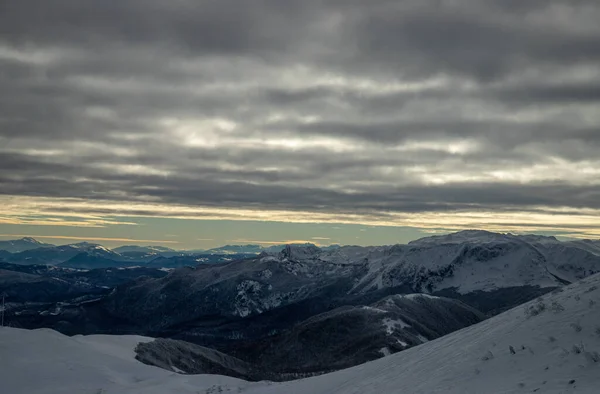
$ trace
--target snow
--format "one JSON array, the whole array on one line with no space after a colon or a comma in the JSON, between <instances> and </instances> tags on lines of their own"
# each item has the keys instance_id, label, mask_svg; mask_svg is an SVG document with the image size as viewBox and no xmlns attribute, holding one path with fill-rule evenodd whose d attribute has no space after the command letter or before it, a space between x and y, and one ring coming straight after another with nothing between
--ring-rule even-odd
<instances>
[{"instance_id":1,"label":"snow","mask_svg":"<svg viewBox=\"0 0 600 394\"><path fill-rule=\"evenodd\" d=\"M0 331L0 378L2 393L23 394L87 393L92 394L149 394L202 393L215 385L223 387L245 387L248 383L235 379L219 376L186 376L143 364L134 359L133 350L138 343L152 339L138 336L106 336L102 335L67 337L52 330L44 329L30 331L4 327Z\"/></svg>"},{"instance_id":2,"label":"snow","mask_svg":"<svg viewBox=\"0 0 600 394\"><path fill-rule=\"evenodd\" d=\"M2 362L0 378L7 393L59 393L66 392L151 394L156 393L197 393L212 387L220 387L225 391L253 394L287 394L456 393L596 393L600 382L600 360L593 362L600 348L600 275L595 275L581 282L480 323L449 335L363 365L321 376L281 384L249 383L225 377L201 375L185 376L141 364L133 359L133 349L138 342L151 340L145 337L125 336L78 336L70 338L47 329L31 331L8 328L0 328L0 350L10 356L10 362Z\"/></svg>"},{"instance_id":3,"label":"snow","mask_svg":"<svg viewBox=\"0 0 600 394\"><path fill-rule=\"evenodd\" d=\"M377 313L388 313L388 312L382 309L376 308L369 306L362 306L361 309Z\"/></svg>"},{"instance_id":4,"label":"snow","mask_svg":"<svg viewBox=\"0 0 600 394\"><path fill-rule=\"evenodd\" d=\"M269 255L261 258L260 261L264 263L271 262L278 262L279 260L278 258L274 256Z\"/></svg>"},{"instance_id":5,"label":"snow","mask_svg":"<svg viewBox=\"0 0 600 394\"><path fill-rule=\"evenodd\" d=\"M597 393L600 382L600 361L592 362L594 352L600 352L600 275L595 275L582 282L568 287L561 293L544 296L541 302L548 307L536 316L527 316L527 309L540 301L534 301L475 325L438 339L372 362L326 375L268 387L249 388L248 393L257 394L343 394L408 393L413 394L446 393L552 393ZM564 310L552 311L553 302L562 305ZM573 348L582 344L585 349L578 355ZM509 346L516 348L516 354L511 354Z\"/></svg>"},{"instance_id":6,"label":"snow","mask_svg":"<svg viewBox=\"0 0 600 394\"><path fill-rule=\"evenodd\" d=\"M396 320L388 319L384 319L383 322L384 327L386 328L386 332L388 335L392 335L396 329L401 328L399 329L407 328L411 327L411 326L400 319Z\"/></svg>"},{"instance_id":7,"label":"snow","mask_svg":"<svg viewBox=\"0 0 600 394\"><path fill-rule=\"evenodd\" d=\"M480 231L468 231L448 235L425 238L402 245L358 248L354 247L343 247L334 251L323 252L318 256L319 260L349 265L365 263L368 271L364 276L358 278L352 291L362 293L372 290L403 285L412 278L416 281L423 279L422 285L431 285L430 292L454 287L460 293L464 294L475 291L489 291L516 286L529 286L552 287L558 286L565 281L574 282L598 270L600 251L593 242L561 242L552 237L528 236L517 236L509 234L499 234ZM440 278L428 283L427 278ZM352 248L352 253L346 253L346 248Z\"/></svg>"},{"instance_id":8,"label":"snow","mask_svg":"<svg viewBox=\"0 0 600 394\"><path fill-rule=\"evenodd\" d=\"M413 293L415 294L400 295L400 297L408 299L413 300L421 298L432 299L439 299L439 297L428 295L430 294L418 293Z\"/></svg>"},{"instance_id":9,"label":"snow","mask_svg":"<svg viewBox=\"0 0 600 394\"><path fill-rule=\"evenodd\" d=\"M422 343L428 342L429 340L422 335L417 335L417 337L421 342Z\"/></svg>"},{"instance_id":10,"label":"snow","mask_svg":"<svg viewBox=\"0 0 600 394\"><path fill-rule=\"evenodd\" d=\"M467 230L449 234L432 236L423 238L409 242L409 245L429 245L433 244L437 245L442 244L458 244L466 242L491 242L496 241L500 238L511 238L515 236L508 234L502 234L479 230Z\"/></svg>"},{"instance_id":11,"label":"snow","mask_svg":"<svg viewBox=\"0 0 600 394\"><path fill-rule=\"evenodd\" d=\"M177 373L184 374L185 374L185 371L182 370L174 366L171 366L172 370Z\"/></svg>"},{"instance_id":12,"label":"snow","mask_svg":"<svg viewBox=\"0 0 600 394\"><path fill-rule=\"evenodd\" d=\"M413 394L446 393L452 394L521 393L597 393L600 384L600 273L577 283L465 329L395 354L359 366L325 375L284 383L250 383L228 377L201 375L182 375L142 364L133 359L133 350L136 344L150 338L131 336L78 336L70 338L46 329L32 331L0 327L0 380L3 392L14 394L84 393L165 394L188 394L208 391L253 394L349 394L402 393Z\"/></svg>"},{"instance_id":13,"label":"snow","mask_svg":"<svg viewBox=\"0 0 600 394\"><path fill-rule=\"evenodd\" d=\"M386 347L384 347L379 350L379 352L385 357L391 355L391 351Z\"/></svg>"}]
</instances>

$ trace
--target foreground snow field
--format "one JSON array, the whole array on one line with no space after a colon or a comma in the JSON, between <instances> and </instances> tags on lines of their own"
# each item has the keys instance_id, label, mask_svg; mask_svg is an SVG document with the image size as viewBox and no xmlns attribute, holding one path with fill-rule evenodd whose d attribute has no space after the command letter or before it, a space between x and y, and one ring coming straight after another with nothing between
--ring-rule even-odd
<instances>
[{"instance_id":1,"label":"foreground snow field","mask_svg":"<svg viewBox=\"0 0 600 394\"><path fill-rule=\"evenodd\" d=\"M3 327L0 331L0 392L8 394L32 394L51 393L80 394L136 393L145 394L192 393L204 393L213 386L243 387L245 382L222 376L184 376L158 368L145 365L135 360L134 347L141 341L149 341L153 338L134 336L105 336L101 335L68 337L49 329L23 330Z\"/></svg>"},{"instance_id":2,"label":"foreground snow field","mask_svg":"<svg viewBox=\"0 0 600 394\"><path fill-rule=\"evenodd\" d=\"M0 329L0 380L3 393L129 393L142 394L195 393L301 394L416 393L600 393L600 274L586 279L478 324L400 353L352 368L322 376L280 384L264 382L250 383L226 377L202 375L185 376L141 364L133 358L133 349L138 342L152 339L132 336L95 336L70 338L50 330L27 331L9 328Z\"/></svg>"}]
</instances>

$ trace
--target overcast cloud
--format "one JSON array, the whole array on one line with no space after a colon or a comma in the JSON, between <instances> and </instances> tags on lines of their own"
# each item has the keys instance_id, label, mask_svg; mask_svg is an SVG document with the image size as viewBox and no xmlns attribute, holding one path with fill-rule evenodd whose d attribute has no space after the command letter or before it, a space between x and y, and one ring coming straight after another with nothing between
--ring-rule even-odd
<instances>
[{"instance_id":1,"label":"overcast cloud","mask_svg":"<svg viewBox=\"0 0 600 394\"><path fill-rule=\"evenodd\" d=\"M271 219L329 221L415 225L419 217L426 227L458 228L490 222L498 229L524 226L529 230L549 228L600 237L600 224L590 220L600 212L600 3L596 0L497 1L493 0L284 0L159 1L1 0L0 9L0 190L5 202L20 196L26 209L12 208L1 220L17 224L20 215L76 212L87 215L185 216L206 208L214 217ZM62 201L62 207L41 208L40 197ZM460 220L462 214L485 213L478 222ZM528 214L542 215L538 221L524 220Z\"/></svg>"}]
</instances>

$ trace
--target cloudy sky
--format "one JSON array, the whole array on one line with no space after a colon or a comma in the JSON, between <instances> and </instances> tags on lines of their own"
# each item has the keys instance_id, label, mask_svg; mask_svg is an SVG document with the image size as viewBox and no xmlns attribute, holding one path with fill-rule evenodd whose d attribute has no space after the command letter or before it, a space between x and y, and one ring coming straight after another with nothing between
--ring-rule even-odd
<instances>
[{"instance_id":1,"label":"cloudy sky","mask_svg":"<svg viewBox=\"0 0 600 394\"><path fill-rule=\"evenodd\" d=\"M533 232L600 239L600 5L597 0L171 0L1 0L0 9L0 232L3 239L28 234L61 243L82 239L100 239L106 244L161 242L176 247L207 247L222 243L304 241L319 243L372 244L403 242L431 233L473 228L512 232Z\"/></svg>"}]
</instances>

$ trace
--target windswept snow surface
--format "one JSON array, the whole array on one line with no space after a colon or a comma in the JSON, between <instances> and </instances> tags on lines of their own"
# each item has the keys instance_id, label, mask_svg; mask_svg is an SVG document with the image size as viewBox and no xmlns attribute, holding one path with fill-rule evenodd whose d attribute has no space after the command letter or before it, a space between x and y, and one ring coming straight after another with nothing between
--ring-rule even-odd
<instances>
[{"instance_id":1,"label":"windswept snow surface","mask_svg":"<svg viewBox=\"0 0 600 394\"><path fill-rule=\"evenodd\" d=\"M60 393L105 394L113 393L136 394L205 393L213 387L244 387L247 383L236 379L220 376L197 376L181 375L155 367L145 365L135 360L134 348L140 342L152 341L152 338L136 336L108 336L100 335L68 337L49 329L41 329L32 331L3 327L0 330L0 392L8 394L56 394Z\"/></svg>"},{"instance_id":2,"label":"windswept snow surface","mask_svg":"<svg viewBox=\"0 0 600 394\"><path fill-rule=\"evenodd\" d=\"M133 359L133 349L137 343L150 338L128 336L116 337L111 336L67 337L50 330L29 331L7 328L0 328L0 380L3 392L14 394L27 393L124 393L139 394L202 393L221 392L257 394L360 394L501 393L599 393L600 382L600 273L523 305L478 324L405 351L363 365L321 376L279 384L266 382L250 383L230 378L204 375L185 376L141 364Z\"/></svg>"}]
</instances>

